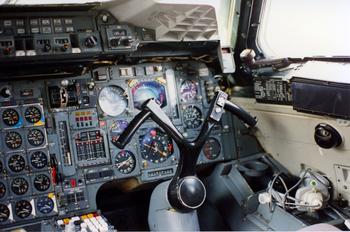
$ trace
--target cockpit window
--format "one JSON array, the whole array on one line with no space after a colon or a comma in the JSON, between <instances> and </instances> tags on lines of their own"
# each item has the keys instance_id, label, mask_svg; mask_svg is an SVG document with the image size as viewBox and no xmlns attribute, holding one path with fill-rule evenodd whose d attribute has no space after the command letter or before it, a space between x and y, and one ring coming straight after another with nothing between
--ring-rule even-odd
<instances>
[{"instance_id":1,"label":"cockpit window","mask_svg":"<svg viewBox=\"0 0 350 232\"><path fill-rule=\"evenodd\" d=\"M327 0L266 0L264 8L262 11L261 21L257 41L266 56L285 57L329 56L350 56L350 16L349 12L350 6L350 1L346 0L335 0L331 1Z\"/></svg>"}]
</instances>

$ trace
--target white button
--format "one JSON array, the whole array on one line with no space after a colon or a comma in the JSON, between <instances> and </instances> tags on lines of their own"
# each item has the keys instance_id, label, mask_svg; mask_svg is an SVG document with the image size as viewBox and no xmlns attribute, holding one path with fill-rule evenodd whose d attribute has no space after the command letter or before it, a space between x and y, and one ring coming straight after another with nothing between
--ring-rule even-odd
<instances>
[{"instance_id":1,"label":"white button","mask_svg":"<svg viewBox=\"0 0 350 232\"><path fill-rule=\"evenodd\" d=\"M27 50L26 52L26 56L35 56L36 54L35 50Z\"/></svg>"},{"instance_id":2,"label":"white button","mask_svg":"<svg viewBox=\"0 0 350 232\"><path fill-rule=\"evenodd\" d=\"M15 54L17 55L15 56L25 56L25 51L23 50L17 50ZM62 222L63 222L63 221L62 220Z\"/></svg>"},{"instance_id":3,"label":"white button","mask_svg":"<svg viewBox=\"0 0 350 232\"><path fill-rule=\"evenodd\" d=\"M33 33L39 33L39 28L31 28L31 33L35 34Z\"/></svg>"}]
</instances>

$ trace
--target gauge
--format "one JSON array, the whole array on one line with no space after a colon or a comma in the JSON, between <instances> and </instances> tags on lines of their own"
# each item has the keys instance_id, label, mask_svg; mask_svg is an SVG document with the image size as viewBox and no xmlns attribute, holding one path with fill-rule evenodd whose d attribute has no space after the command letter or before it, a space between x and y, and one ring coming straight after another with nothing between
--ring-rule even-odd
<instances>
[{"instance_id":1,"label":"gauge","mask_svg":"<svg viewBox=\"0 0 350 232\"><path fill-rule=\"evenodd\" d=\"M115 145L116 140L117 140L127 126L129 125L128 122L127 122L123 120L119 120L115 122L114 122L109 129L110 139L111 137L111 142Z\"/></svg>"},{"instance_id":2,"label":"gauge","mask_svg":"<svg viewBox=\"0 0 350 232\"><path fill-rule=\"evenodd\" d=\"M5 137L5 143L7 147L11 149L15 149L19 148L22 144L22 138L20 134L16 132L9 132Z\"/></svg>"},{"instance_id":3,"label":"gauge","mask_svg":"<svg viewBox=\"0 0 350 232\"><path fill-rule=\"evenodd\" d=\"M203 148L203 153L206 158L212 160L216 159L220 154L221 150L221 147L219 141L217 139L210 137L206 142Z\"/></svg>"},{"instance_id":4,"label":"gauge","mask_svg":"<svg viewBox=\"0 0 350 232\"><path fill-rule=\"evenodd\" d=\"M0 160L0 175L2 173L3 169L3 164Z\"/></svg>"},{"instance_id":5,"label":"gauge","mask_svg":"<svg viewBox=\"0 0 350 232\"><path fill-rule=\"evenodd\" d=\"M134 155L129 151L122 151L117 154L115 159L116 163L116 167L119 172L123 174L128 174L134 171L136 164L136 160Z\"/></svg>"},{"instance_id":6,"label":"gauge","mask_svg":"<svg viewBox=\"0 0 350 232\"><path fill-rule=\"evenodd\" d=\"M198 107L191 105L192 106L188 106L184 109L183 116L183 121L187 129L193 129L198 128L201 124L203 120L201 111L200 110Z\"/></svg>"},{"instance_id":7,"label":"gauge","mask_svg":"<svg viewBox=\"0 0 350 232\"><path fill-rule=\"evenodd\" d=\"M50 180L48 176L43 174L41 174L37 175L34 179L34 187L39 191L45 191L49 189L50 185Z\"/></svg>"},{"instance_id":8,"label":"gauge","mask_svg":"<svg viewBox=\"0 0 350 232\"><path fill-rule=\"evenodd\" d=\"M20 117L19 118L19 114L16 110L12 109L7 109L3 112L2 116L3 122L8 126L12 126L16 125L19 121Z\"/></svg>"},{"instance_id":9,"label":"gauge","mask_svg":"<svg viewBox=\"0 0 350 232\"><path fill-rule=\"evenodd\" d=\"M14 172L19 172L23 170L24 170L25 166L25 160L23 156L19 155L14 155L9 158L8 163L9 169Z\"/></svg>"},{"instance_id":10,"label":"gauge","mask_svg":"<svg viewBox=\"0 0 350 232\"><path fill-rule=\"evenodd\" d=\"M10 212L9 208L6 205L0 204L0 222L4 222L5 221L9 218Z\"/></svg>"},{"instance_id":11,"label":"gauge","mask_svg":"<svg viewBox=\"0 0 350 232\"><path fill-rule=\"evenodd\" d=\"M120 87L115 85L111 85L106 87L101 90L99 97L99 104L102 111L111 116L116 116L120 115L125 111L128 106L128 97L126 92Z\"/></svg>"},{"instance_id":12,"label":"gauge","mask_svg":"<svg viewBox=\"0 0 350 232\"><path fill-rule=\"evenodd\" d=\"M37 208L39 212L43 214L47 214L51 212L52 212L53 208L54 208L54 204L53 200L49 197L46 196L44 197L39 198L38 202L37 203Z\"/></svg>"},{"instance_id":13,"label":"gauge","mask_svg":"<svg viewBox=\"0 0 350 232\"><path fill-rule=\"evenodd\" d=\"M30 145L31 144L33 146L39 146L43 144L44 142L44 134L41 130L35 129L34 129L30 131L29 132L27 136L27 139Z\"/></svg>"},{"instance_id":14,"label":"gauge","mask_svg":"<svg viewBox=\"0 0 350 232\"><path fill-rule=\"evenodd\" d=\"M171 155L173 152L172 146L173 147L172 143L167 134L161 131L157 128L153 128L149 130L149 131L145 136L141 137L140 138L141 148L140 146L141 155L143 158L153 163L161 163L168 159Z\"/></svg>"},{"instance_id":15,"label":"gauge","mask_svg":"<svg viewBox=\"0 0 350 232\"><path fill-rule=\"evenodd\" d=\"M197 87L194 81L192 80L186 79L188 80L183 81L180 86L180 93L183 99L186 100L194 100L196 97L198 92Z\"/></svg>"},{"instance_id":16,"label":"gauge","mask_svg":"<svg viewBox=\"0 0 350 232\"><path fill-rule=\"evenodd\" d=\"M5 185L1 182L0 183L0 198L2 198L6 193L6 189Z\"/></svg>"},{"instance_id":17,"label":"gauge","mask_svg":"<svg viewBox=\"0 0 350 232\"><path fill-rule=\"evenodd\" d=\"M40 151L37 151L33 153L30 158L31 165L35 168L40 169L44 168L47 164L47 157L45 153Z\"/></svg>"},{"instance_id":18,"label":"gauge","mask_svg":"<svg viewBox=\"0 0 350 232\"><path fill-rule=\"evenodd\" d=\"M142 103L148 99L153 98L157 99L160 103L161 107L163 107L167 105L166 100L165 89L163 85L159 83L155 82L140 82L132 88L133 103L134 103L135 108L140 109L141 109L141 107Z\"/></svg>"},{"instance_id":19,"label":"gauge","mask_svg":"<svg viewBox=\"0 0 350 232\"><path fill-rule=\"evenodd\" d=\"M30 215L32 211L32 206L29 202L25 200L22 200L16 203L14 208L15 214L16 215L20 218L25 218L29 216L31 216Z\"/></svg>"},{"instance_id":20,"label":"gauge","mask_svg":"<svg viewBox=\"0 0 350 232\"><path fill-rule=\"evenodd\" d=\"M41 118L41 114L40 110L36 107L28 107L25 111L25 119L30 123L37 123Z\"/></svg>"},{"instance_id":21,"label":"gauge","mask_svg":"<svg viewBox=\"0 0 350 232\"><path fill-rule=\"evenodd\" d=\"M26 193L27 192L29 187L28 184L27 180L26 180L22 178L18 178L14 179L11 185L11 188L14 193L18 195L22 195Z\"/></svg>"}]
</instances>

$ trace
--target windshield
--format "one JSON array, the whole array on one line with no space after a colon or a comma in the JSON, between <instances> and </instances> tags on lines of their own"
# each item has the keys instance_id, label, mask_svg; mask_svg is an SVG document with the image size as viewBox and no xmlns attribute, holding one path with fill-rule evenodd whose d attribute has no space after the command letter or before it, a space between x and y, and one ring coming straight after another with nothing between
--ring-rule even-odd
<instances>
[{"instance_id":1,"label":"windshield","mask_svg":"<svg viewBox=\"0 0 350 232\"><path fill-rule=\"evenodd\" d=\"M296 57L319 56L350 56L350 0L266 0L259 30L258 39L259 45L268 58L272 56L279 57Z\"/></svg>"}]
</instances>

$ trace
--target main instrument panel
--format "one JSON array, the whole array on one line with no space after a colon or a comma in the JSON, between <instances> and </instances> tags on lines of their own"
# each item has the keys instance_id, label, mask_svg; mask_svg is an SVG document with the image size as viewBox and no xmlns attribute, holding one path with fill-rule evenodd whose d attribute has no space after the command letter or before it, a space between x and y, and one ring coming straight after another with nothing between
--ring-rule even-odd
<instances>
[{"instance_id":1,"label":"main instrument panel","mask_svg":"<svg viewBox=\"0 0 350 232\"><path fill-rule=\"evenodd\" d=\"M149 63L129 66L125 65L102 67L81 76L66 78L2 82L0 92L0 120L1 124L0 139L1 148L0 155L0 226L16 222L22 222L50 216L63 217L72 213L96 210L95 198L98 190L105 182L134 178L141 184L170 178L174 175L179 155L178 147L167 134L151 119L145 122L122 151L115 146L115 141L134 117L140 112L142 103L149 98L157 99L162 109L182 134L189 140L193 140L198 135L215 89L218 85L205 64L196 61ZM225 114L222 123L218 124L207 142L198 160L198 165L223 160L230 156L231 151L224 151L222 140L229 132Z\"/></svg>"}]
</instances>

